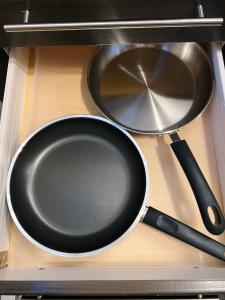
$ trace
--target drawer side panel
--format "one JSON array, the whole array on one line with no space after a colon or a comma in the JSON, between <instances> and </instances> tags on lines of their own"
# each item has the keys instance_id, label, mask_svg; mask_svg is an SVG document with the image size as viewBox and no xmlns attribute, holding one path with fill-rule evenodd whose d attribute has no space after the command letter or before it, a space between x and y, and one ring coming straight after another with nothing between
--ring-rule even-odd
<instances>
[{"instance_id":1,"label":"drawer side panel","mask_svg":"<svg viewBox=\"0 0 225 300\"><path fill-rule=\"evenodd\" d=\"M26 90L27 72L29 56L29 49L23 48L18 48L10 50L10 55L5 90L0 126L0 183L1 181L0 190L0 252L8 250L10 234L10 220L7 208L5 190L7 174L9 165L13 154L18 144L18 140L22 116L24 99Z\"/></svg>"}]
</instances>

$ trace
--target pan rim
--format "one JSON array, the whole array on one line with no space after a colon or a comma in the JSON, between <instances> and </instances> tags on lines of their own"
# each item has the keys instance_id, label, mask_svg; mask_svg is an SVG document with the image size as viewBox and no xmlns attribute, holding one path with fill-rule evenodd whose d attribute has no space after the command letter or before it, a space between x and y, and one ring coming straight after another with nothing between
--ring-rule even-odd
<instances>
[{"instance_id":1,"label":"pan rim","mask_svg":"<svg viewBox=\"0 0 225 300\"><path fill-rule=\"evenodd\" d=\"M140 147L136 141L131 135L130 133L123 128L112 121L97 115L90 115L80 114L78 115L73 114L61 117L52 120L46 123L31 133L25 140L17 149L11 161L8 171L6 183L6 198L9 211L13 221L18 229L26 239L30 241L34 245L43 250L47 252L58 256L69 257L75 257L75 258L91 256L95 255L109 249L118 243L128 235L134 228L141 219L146 212L146 205L149 192L149 175L147 162L143 153ZM98 249L86 252L76 253L65 252L53 249L46 246L42 244L29 235L20 223L13 208L11 199L10 188L11 177L13 169L18 157L23 150L27 143L38 133L49 126L64 120L73 119L77 119L79 118L86 119L90 119L97 120L110 125L114 127L124 134L130 140L137 150L139 154L143 164L145 172L146 183L145 192L142 205L136 217L132 223L124 233L115 240L105 246Z\"/></svg>"},{"instance_id":2,"label":"pan rim","mask_svg":"<svg viewBox=\"0 0 225 300\"><path fill-rule=\"evenodd\" d=\"M87 71L86 82L88 90L93 102L97 108L100 113L106 118L110 120L115 123L122 128L130 132L144 135L155 136L170 135L179 131L183 129L197 119L201 117L203 113L207 110L215 92L215 76L213 66L209 56L206 51L201 45L200 43L194 42L182 42L178 44L193 44L202 54L206 60L209 66L212 76L212 88L208 99L203 109L193 118L184 124L174 129L169 130L165 130L161 132L159 131L145 131L137 130L134 128L128 127L122 124L118 121L110 116L106 111L99 106L95 100L91 91L89 81L90 83L90 70L96 56L103 48L112 46L114 45L101 45L96 47L92 53L87 67ZM166 43L149 43L145 44L141 43L129 44L113 44L125 50L119 54L124 53L125 51L143 47L161 49L161 46L167 44L174 45L179 43L173 42ZM166 51L169 52L171 51Z\"/></svg>"}]
</instances>

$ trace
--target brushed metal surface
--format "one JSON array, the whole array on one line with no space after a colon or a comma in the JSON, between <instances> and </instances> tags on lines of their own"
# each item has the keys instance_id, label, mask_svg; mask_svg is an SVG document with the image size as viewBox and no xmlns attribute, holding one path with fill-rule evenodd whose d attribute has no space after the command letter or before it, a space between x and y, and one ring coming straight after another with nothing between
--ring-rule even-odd
<instances>
[{"instance_id":1,"label":"brushed metal surface","mask_svg":"<svg viewBox=\"0 0 225 300\"><path fill-rule=\"evenodd\" d=\"M225 294L225 289L224 272L223 268L192 267L160 266L151 267L147 266L137 267L124 266L98 267L81 267L77 266L75 267L65 267L22 269L19 270L14 268L2 269L0 273L0 290L1 294L34 295L60 295L64 296L68 295L85 296L130 296L169 295L194 295L198 294L209 295Z\"/></svg>"},{"instance_id":2,"label":"brushed metal surface","mask_svg":"<svg viewBox=\"0 0 225 300\"><path fill-rule=\"evenodd\" d=\"M89 296L136 296L162 295L168 296L175 295L192 295L197 293L208 294L218 294L225 293L225 281L216 281L212 280L210 281L204 280L200 281L196 280L191 281L169 280L164 281L162 280L117 280L96 280L88 281L84 280L80 281L70 281L60 280L56 281L52 280L42 281L27 281L19 280L17 281L0 281L0 289L2 294L7 295L20 295L24 294L31 295L38 295L42 294L46 295L69 296Z\"/></svg>"},{"instance_id":3,"label":"brushed metal surface","mask_svg":"<svg viewBox=\"0 0 225 300\"><path fill-rule=\"evenodd\" d=\"M27 24L8 24L3 26L5 32L31 32L54 31L82 30L108 29L112 29L147 28L155 28L192 27L201 27L222 26L223 22L223 18L187 18L183 19L176 19L154 20L129 20L109 21L87 22L56 23L47 23ZM24 23L26 23L29 15L29 11L25 10L28 12L28 16L25 16Z\"/></svg>"},{"instance_id":4,"label":"brushed metal surface","mask_svg":"<svg viewBox=\"0 0 225 300\"><path fill-rule=\"evenodd\" d=\"M154 134L171 133L182 127L197 117L206 107L210 100L213 91L214 81L214 77L210 61L202 48L197 43L167 43L163 44L150 44L126 45L116 44L102 47L97 50L90 63L88 75L88 85L92 96L97 105L106 116L116 122L123 127L131 131L149 134Z\"/></svg>"}]
</instances>

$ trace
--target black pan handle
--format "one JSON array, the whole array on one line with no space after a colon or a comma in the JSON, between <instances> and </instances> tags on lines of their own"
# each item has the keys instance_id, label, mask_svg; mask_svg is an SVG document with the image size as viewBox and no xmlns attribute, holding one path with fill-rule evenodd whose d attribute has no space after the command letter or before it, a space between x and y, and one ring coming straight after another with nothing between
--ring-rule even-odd
<instances>
[{"instance_id":1,"label":"black pan handle","mask_svg":"<svg viewBox=\"0 0 225 300\"><path fill-rule=\"evenodd\" d=\"M225 261L225 246L222 244L210 238L196 230L187 225L186 225L179 221L151 207L149 207L145 216L143 219L143 222L163 232L199 249L220 259Z\"/></svg>"},{"instance_id":2,"label":"black pan handle","mask_svg":"<svg viewBox=\"0 0 225 300\"><path fill-rule=\"evenodd\" d=\"M204 224L208 231L214 235L218 235L224 232L225 228L225 220L222 212L215 197L206 180L188 145L185 140L180 140L178 134L172 134L171 137L174 143L171 143L171 147L184 171L190 184L196 199L202 218ZM214 220L212 222L210 215L210 209L214 216Z\"/></svg>"}]
</instances>

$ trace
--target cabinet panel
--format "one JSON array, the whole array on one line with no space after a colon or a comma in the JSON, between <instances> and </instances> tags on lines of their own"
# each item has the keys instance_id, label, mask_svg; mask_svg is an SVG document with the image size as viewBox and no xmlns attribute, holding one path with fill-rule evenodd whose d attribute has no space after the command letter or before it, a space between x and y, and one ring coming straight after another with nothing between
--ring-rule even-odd
<instances>
[{"instance_id":1,"label":"cabinet panel","mask_svg":"<svg viewBox=\"0 0 225 300\"><path fill-rule=\"evenodd\" d=\"M23 24L23 11L29 8L29 23L50 23L73 22L111 21L120 20L146 20L167 19L198 18L197 5L197 0L141 0L137 1L133 0L78 0L74 1L70 0L33 0L29 1L13 0L0 0L0 46L9 46L40 45L75 44L88 44L121 43L179 41L196 41L219 40L225 40L225 27L194 27L190 28L136 29L99 30L48 32L18 33L5 33L3 27L6 24ZM205 17L225 17L225 2L222 0L203 0L202 4L204 8Z\"/></svg>"},{"instance_id":2,"label":"cabinet panel","mask_svg":"<svg viewBox=\"0 0 225 300\"><path fill-rule=\"evenodd\" d=\"M4 93L4 89L6 76L8 61L8 57L6 53L5 53L3 49L0 49L0 101L4 100L3 99ZM1 107L1 103L0 102L0 107ZM1 112L1 108L0 109Z\"/></svg>"}]
</instances>

